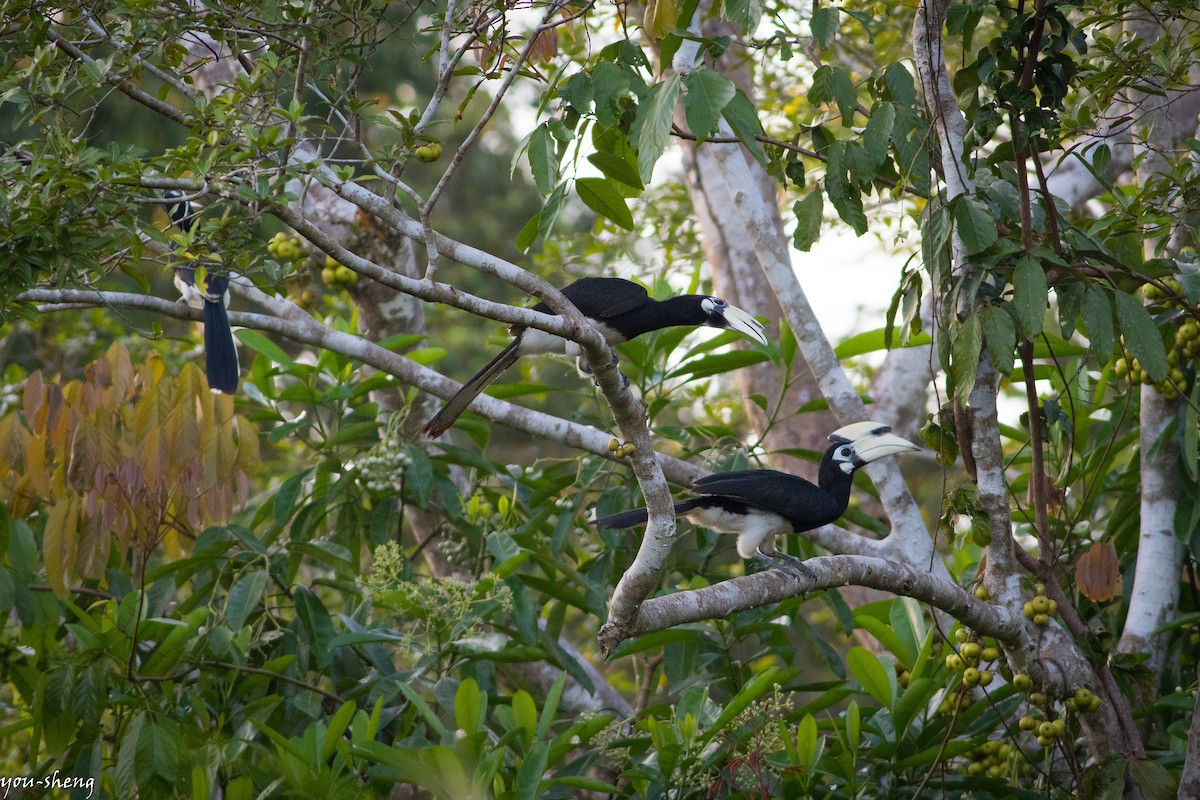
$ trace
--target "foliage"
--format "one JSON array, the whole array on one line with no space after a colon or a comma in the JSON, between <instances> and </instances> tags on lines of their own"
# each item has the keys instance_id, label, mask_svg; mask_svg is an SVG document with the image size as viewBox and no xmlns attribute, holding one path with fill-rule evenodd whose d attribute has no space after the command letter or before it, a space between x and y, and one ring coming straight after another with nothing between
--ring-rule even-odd
<instances>
[{"instance_id":1,"label":"foliage","mask_svg":"<svg viewBox=\"0 0 1200 800\"><path fill-rule=\"evenodd\" d=\"M1130 8L1063 3L950 5L945 30L962 57L952 85L967 122L963 163L943 164L908 55L910 16L847 3L811 11L728 1L711 21L699 3L650 2L640 31L625 9L566 3L438 8L343 0L330 3L162 5L115 3L48 14L30 3L4 7L0 99L5 140L0 157L0 306L25 314L24 330L49 331L20 293L33 287L153 291L170 260L193 260L244 276L328 334L356 331L362 265L339 263L319 231L292 232L280 220L323 188L342 198L350 185L379 192L375 216L357 207L336 242L356 256L395 232L399 213L420 223L432 277L438 232L452 231L493 254L527 252L545 275L648 258L654 295L701 288L694 224L666 174L674 140L736 143L778 183L798 250L811 248L831 213L858 235L891 221L920 238L885 324L841 344L843 358L928 342L920 299L932 289L945 390L926 434L942 465L941 551L951 580L973 586L993 535L978 487L952 466L972 453L956 427L985 357L1027 406L1023 420L1002 426L1012 530L1032 550L1046 540L1049 575L1080 578L1060 611L1035 580L1024 581L1034 625L1073 612L1084 622L1072 645L1141 704L1149 758L1095 758L1088 740L1090 689L1033 685L994 641L898 597L852 609L833 590L625 641L606 663L593 642L612 590L633 559L634 543L615 532L594 533L584 519L639 503L627 469L595 455L490 442L492 429L469 414L459 425L471 443L431 451L412 434L417 390L330 347L311 356L252 329L237 332L250 362L239 399L210 395L195 364L178 362L156 323L134 323L154 341L99 342L68 324L36 345L51 364L62 346L77 348L60 376L9 365L0 436L0 681L8 718L0 728L7 775L90 777L107 797L385 797L400 783L433 798L618 797L1117 797L1129 776L1152 798L1171 794L1195 700L1197 597L1189 593L1160 632L1170 640L1164 673L1115 648L1138 555L1139 467L1161 444L1139 441L1137 385L1178 398L1185 484L1174 524L1192 567L1200 544L1196 366L1200 288L1186 208L1195 207L1197 139L1161 153L1150 178L1135 186L1112 180L1108 143L1086 151L1105 213L1086 214L1051 201L1041 166L1059 160L1125 95L1183 83L1198 46L1192 7L1155 4L1176 37L1140 43L1117 33ZM769 459L721 382L738 369L770 363L786 391L803 372L794 332L782 326L777 346L732 350L733 333L697 339L676 328L621 345L620 359L668 453L719 470ZM656 588L665 594L745 572L726 541L702 530L681 540ZM588 387L559 391L552 369L523 365L520 379L491 390L608 426ZM415 365L463 366L450 353L481 351L479 334L432 314L439 347L410 332L380 342ZM169 233L159 206L168 188L201 195L205 211L195 231ZM217 93L202 89L209 57L229 47L240 66ZM760 98L726 72L740 58L758 59ZM944 177L960 169L974 191L950 197ZM884 525L857 506L846 519L881 535ZM753 399L775 425L781 397ZM502 189L498 166L512 159L515 190ZM449 270L454 286L469 292L482 280ZM519 146L498 111L528 131Z\"/></svg>"}]
</instances>

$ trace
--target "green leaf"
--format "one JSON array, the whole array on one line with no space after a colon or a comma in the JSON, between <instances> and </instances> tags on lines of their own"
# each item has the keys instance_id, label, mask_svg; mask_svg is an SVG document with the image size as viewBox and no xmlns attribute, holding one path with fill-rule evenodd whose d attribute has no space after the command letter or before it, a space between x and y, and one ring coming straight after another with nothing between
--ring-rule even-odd
<instances>
[{"instance_id":1,"label":"green leaf","mask_svg":"<svg viewBox=\"0 0 1200 800\"><path fill-rule=\"evenodd\" d=\"M980 313L973 314L960 324L954 333L951 345L951 375L955 396L961 403L966 404L974 387L982 344L982 339Z\"/></svg>"},{"instance_id":2,"label":"green leaf","mask_svg":"<svg viewBox=\"0 0 1200 800\"><path fill-rule=\"evenodd\" d=\"M633 230L634 224L631 212L625 200L612 181L606 178L581 178L576 181L576 191L582 201L592 210L625 230Z\"/></svg>"},{"instance_id":3,"label":"green leaf","mask_svg":"<svg viewBox=\"0 0 1200 800\"><path fill-rule=\"evenodd\" d=\"M1168 363L1161 335L1151 316L1136 296L1118 290L1115 295L1117 318L1126 347L1148 373L1153 382L1161 382L1165 380L1168 369Z\"/></svg>"},{"instance_id":4,"label":"green leaf","mask_svg":"<svg viewBox=\"0 0 1200 800\"><path fill-rule=\"evenodd\" d=\"M457 728L469 734L481 730L486 716L486 696L480 690L474 678L468 677L460 683L456 692L454 712Z\"/></svg>"},{"instance_id":5,"label":"green leaf","mask_svg":"<svg viewBox=\"0 0 1200 800\"><path fill-rule=\"evenodd\" d=\"M744 30L753 31L758 27L764 12L764 6L762 0L724 0L725 16Z\"/></svg>"},{"instance_id":6,"label":"green leaf","mask_svg":"<svg viewBox=\"0 0 1200 800\"><path fill-rule=\"evenodd\" d=\"M863 132L863 147L873 164L877 167L883 164L888 155L890 143L896 117L896 108L894 104L882 101L875 106Z\"/></svg>"},{"instance_id":7,"label":"green leaf","mask_svg":"<svg viewBox=\"0 0 1200 800\"><path fill-rule=\"evenodd\" d=\"M652 176L654 167L666 148L671 137L672 123L681 88L681 77L674 72L668 79L651 88L649 102L641 104L634 130L638 153L638 171L644 182L648 182Z\"/></svg>"},{"instance_id":8,"label":"green leaf","mask_svg":"<svg viewBox=\"0 0 1200 800\"><path fill-rule=\"evenodd\" d=\"M322 744L322 757L327 760L332 756L344 732L353 719L357 706L355 700L348 700L341 705L330 719Z\"/></svg>"},{"instance_id":9,"label":"green leaf","mask_svg":"<svg viewBox=\"0 0 1200 800\"><path fill-rule=\"evenodd\" d=\"M1013 293L1013 301L1018 323L1024 336L1033 338L1042 333L1046 307L1048 303L1048 289L1045 272L1039 260L1031 255L1023 255L1017 262L1012 275Z\"/></svg>"},{"instance_id":10,"label":"green leaf","mask_svg":"<svg viewBox=\"0 0 1200 800\"><path fill-rule=\"evenodd\" d=\"M739 139L755 158L762 167L766 168L768 164L766 154L755 137L762 134L763 130L754 105L739 89L721 113Z\"/></svg>"},{"instance_id":11,"label":"green leaf","mask_svg":"<svg viewBox=\"0 0 1200 800\"><path fill-rule=\"evenodd\" d=\"M988 352L997 371L1002 374L1007 375L1011 373L1015 362L1016 326L1012 316L1004 306L988 306L982 312L983 332Z\"/></svg>"},{"instance_id":12,"label":"green leaf","mask_svg":"<svg viewBox=\"0 0 1200 800\"><path fill-rule=\"evenodd\" d=\"M888 350L886 342L886 328L878 328L853 335L839 343L834 350L835 355L840 359L844 359L873 352ZM910 337L906 343L894 345L895 349L920 346L930 344L932 340L929 334L923 331Z\"/></svg>"},{"instance_id":13,"label":"green leaf","mask_svg":"<svg viewBox=\"0 0 1200 800\"><path fill-rule=\"evenodd\" d=\"M630 88L629 78L620 67L610 61L601 61L592 71L592 90L596 116L601 125L605 127L615 127L620 121L624 108L621 101L628 95Z\"/></svg>"},{"instance_id":14,"label":"green leaf","mask_svg":"<svg viewBox=\"0 0 1200 800\"><path fill-rule=\"evenodd\" d=\"M810 30L821 49L827 49L833 42L839 28L839 10L832 6L822 6L813 12L810 19Z\"/></svg>"},{"instance_id":15,"label":"green leaf","mask_svg":"<svg viewBox=\"0 0 1200 800\"><path fill-rule=\"evenodd\" d=\"M279 364L286 368L294 367L295 363L282 348L262 334L256 331L244 328L236 330L235 334L241 343L275 363Z\"/></svg>"},{"instance_id":16,"label":"green leaf","mask_svg":"<svg viewBox=\"0 0 1200 800\"><path fill-rule=\"evenodd\" d=\"M752 350L736 350L731 352L714 354L686 361L670 373L668 377L676 377L689 375L694 379L730 372L768 360L769 356L759 348Z\"/></svg>"},{"instance_id":17,"label":"green leaf","mask_svg":"<svg viewBox=\"0 0 1200 800\"><path fill-rule=\"evenodd\" d=\"M824 194L821 189L817 188L810 191L808 195L794 204L793 212L797 220L797 225L793 238L794 245L800 252L808 252L819 238L823 215L823 206Z\"/></svg>"},{"instance_id":18,"label":"green leaf","mask_svg":"<svg viewBox=\"0 0 1200 800\"><path fill-rule=\"evenodd\" d=\"M841 68L823 64L814 74L808 98L813 105L835 103L838 107L843 126L848 127L852 124L857 107L857 99L856 90L850 76Z\"/></svg>"},{"instance_id":19,"label":"green leaf","mask_svg":"<svg viewBox=\"0 0 1200 800\"><path fill-rule=\"evenodd\" d=\"M1092 355L1101 361L1107 361L1112 353L1115 340L1112 303L1107 292L1100 288L1094 286L1088 288L1083 300L1082 315Z\"/></svg>"},{"instance_id":20,"label":"green leaf","mask_svg":"<svg viewBox=\"0 0 1200 800\"><path fill-rule=\"evenodd\" d=\"M264 570L257 570L245 575L236 581L230 589L226 601L225 610L226 622L229 628L236 631L242 627L251 612L258 604L262 598L269 580L269 574Z\"/></svg>"},{"instance_id":21,"label":"green leaf","mask_svg":"<svg viewBox=\"0 0 1200 800\"><path fill-rule=\"evenodd\" d=\"M725 76L712 70L701 69L688 75L685 81L687 91L684 97L684 112L690 130L699 140L703 140L716 131L723 111L736 94L736 88L731 80Z\"/></svg>"},{"instance_id":22,"label":"green leaf","mask_svg":"<svg viewBox=\"0 0 1200 800\"><path fill-rule=\"evenodd\" d=\"M853 647L847 654L846 660L849 671L870 695L885 708L890 708L892 700L892 688L887 676L886 670L875 655L865 648L861 647Z\"/></svg>"},{"instance_id":23,"label":"green leaf","mask_svg":"<svg viewBox=\"0 0 1200 800\"><path fill-rule=\"evenodd\" d=\"M513 694L511 702L511 709L515 724L523 730L522 738L527 752L534 742L537 728L537 710L535 702L528 692L519 689Z\"/></svg>"},{"instance_id":24,"label":"green leaf","mask_svg":"<svg viewBox=\"0 0 1200 800\"><path fill-rule=\"evenodd\" d=\"M529 139L528 150L528 158L536 187L541 195L546 196L552 191L558 180L558 161L556 153L556 144L547 124L543 123L534 129Z\"/></svg>"},{"instance_id":25,"label":"green leaf","mask_svg":"<svg viewBox=\"0 0 1200 800\"><path fill-rule=\"evenodd\" d=\"M911 107L916 101L916 92L915 85L912 75L901 62L893 62L884 70L884 82L891 100L901 107Z\"/></svg>"},{"instance_id":26,"label":"green leaf","mask_svg":"<svg viewBox=\"0 0 1200 800\"><path fill-rule=\"evenodd\" d=\"M997 240L998 234L994 215L986 203L972 195L962 195L956 201L954 207L954 219L958 233L969 255L973 255L987 248Z\"/></svg>"},{"instance_id":27,"label":"green leaf","mask_svg":"<svg viewBox=\"0 0 1200 800\"><path fill-rule=\"evenodd\" d=\"M588 161L598 168L604 176L637 189L641 190L644 186L635 164L615 153L604 151L598 151L588 156Z\"/></svg>"}]
</instances>

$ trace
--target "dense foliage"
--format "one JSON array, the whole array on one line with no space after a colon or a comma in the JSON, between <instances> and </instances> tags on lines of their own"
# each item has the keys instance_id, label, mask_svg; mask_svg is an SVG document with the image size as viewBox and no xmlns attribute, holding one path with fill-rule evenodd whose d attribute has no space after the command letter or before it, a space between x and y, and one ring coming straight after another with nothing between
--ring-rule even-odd
<instances>
[{"instance_id":1,"label":"dense foliage","mask_svg":"<svg viewBox=\"0 0 1200 800\"><path fill-rule=\"evenodd\" d=\"M4 785L69 797L577 797L1162 798L1199 784L1197 690L1198 400L1200 269L1195 256L1200 152L1191 97L1200 32L1192 4L1008 3L921 3L915 11L857 3L798 9L735 0L717 5L655 0L642 9L562 2L417 6L341 0L325 3L90 4L56 12L13 2L0 9L0 305L6 310L0 402L0 737ZM417 433L449 376L461 380L502 338L496 320L528 321L508 305L544 288L512 260L559 287L578 274L636 273L658 298L731 280L697 265L715 246L702 218L737 209L744 253L771 260L742 190L714 197L688 159L732 151L788 214L785 243L807 252L834 226L887 241L906 263L889 310L831 352L850 367L852 398L903 390L870 380L885 355L931 349L913 404L930 410L921 437L933 458L904 465L928 528L905 534L929 549L898 553L891 494L860 474L845 524L865 539L816 571L876 555L929 574L932 592L879 567L884 599L847 598L834 579L703 618L596 643L647 548L627 533L594 530L587 519L652 501L648 448L622 447L629 416L561 365L528 364L489 394L549 412L486 406L436 444ZM782 314L765 349L673 328L622 345L619 356L672 478L821 457L801 444L767 445L773 429L848 412L837 395L840 366L821 366L818 328L774 282ZM168 267L181 262L239 276L233 309L244 366L237 396L210 395L199 365L197 316L172 300ZM651 581L649 602L725 583L731 596L751 583L728 538L686 530ZM172 228L162 206L168 190L195 198L204 211L194 231ZM766 367L776 393L738 396L737 376ZM827 395L784 414L785 397L813 378ZM811 558L819 546L796 536L781 548ZM928 76L942 62L956 65L944 86Z\"/></svg>"}]
</instances>

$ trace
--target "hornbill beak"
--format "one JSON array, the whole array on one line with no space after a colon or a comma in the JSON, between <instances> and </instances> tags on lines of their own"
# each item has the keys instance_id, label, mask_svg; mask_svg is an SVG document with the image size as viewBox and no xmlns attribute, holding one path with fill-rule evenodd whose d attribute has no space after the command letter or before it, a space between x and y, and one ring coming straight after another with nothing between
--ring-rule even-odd
<instances>
[{"instance_id":1,"label":"hornbill beak","mask_svg":"<svg viewBox=\"0 0 1200 800\"><path fill-rule=\"evenodd\" d=\"M856 468L864 466L884 457L904 452L919 451L921 448L905 439L889 433L882 433L869 435L855 440L851 444L854 454L853 462Z\"/></svg>"},{"instance_id":2,"label":"hornbill beak","mask_svg":"<svg viewBox=\"0 0 1200 800\"><path fill-rule=\"evenodd\" d=\"M739 332L755 340L764 345L768 343L764 328L753 316L741 309L728 304L721 312L727 324L728 328Z\"/></svg>"}]
</instances>

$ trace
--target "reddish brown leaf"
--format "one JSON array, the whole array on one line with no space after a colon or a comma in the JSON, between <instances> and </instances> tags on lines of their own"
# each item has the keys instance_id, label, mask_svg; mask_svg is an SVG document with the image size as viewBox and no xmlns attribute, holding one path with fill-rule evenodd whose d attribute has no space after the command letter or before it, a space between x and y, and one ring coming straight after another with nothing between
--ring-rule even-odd
<instances>
[{"instance_id":1,"label":"reddish brown leaf","mask_svg":"<svg viewBox=\"0 0 1200 800\"><path fill-rule=\"evenodd\" d=\"M1115 548L1110 541L1095 542L1077 561L1075 569L1076 584L1083 595L1093 602L1104 602L1113 598L1117 593L1120 581L1119 565Z\"/></svg>"},{"instance_id":2,"label":"reddish brown leaf","mask_svg":"<svg viewBox=\"0 0 1200 800\"><path fill-rule=\"evenodd\" d=\"M29 375L26 380L23 396L23 405L27 424L32 428L36 428L36 417L44 402L44 379L42 372L38 370Z\"/></svg>"}]
</instances>

